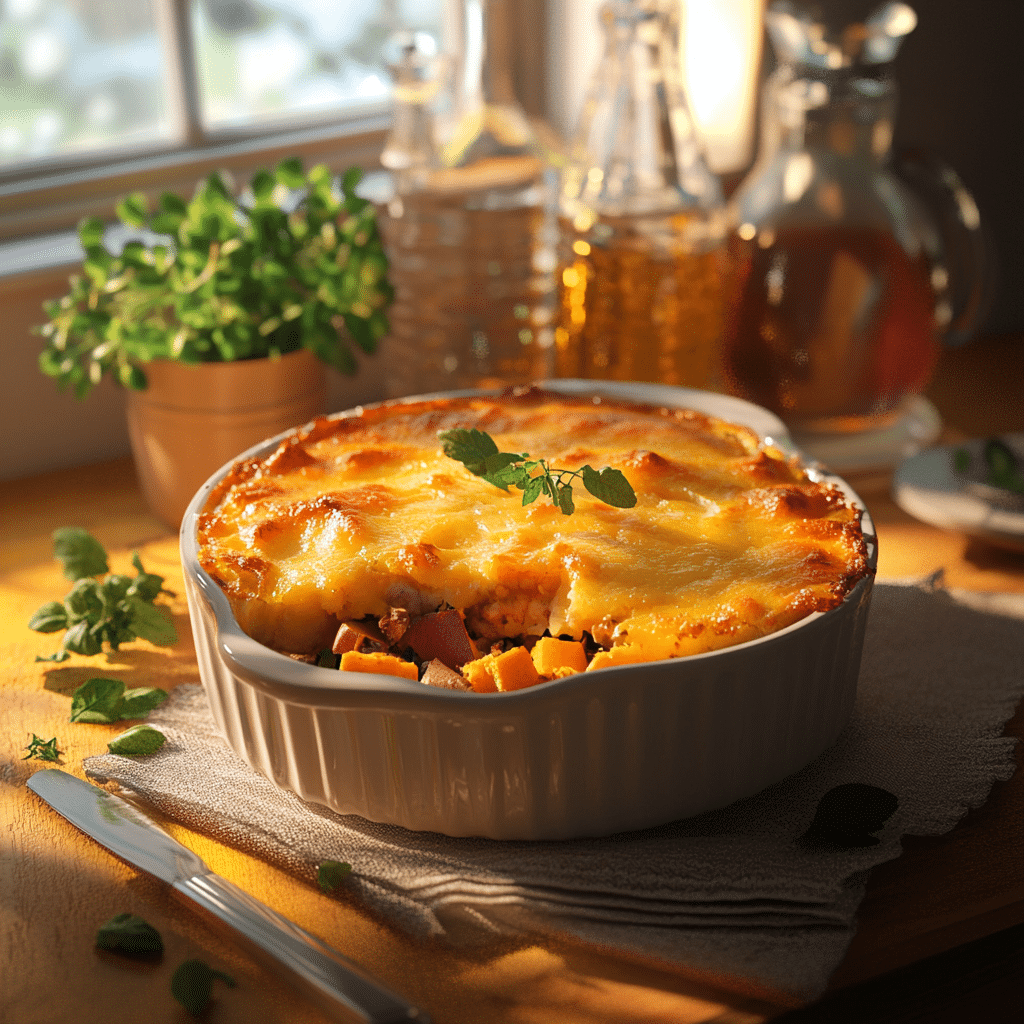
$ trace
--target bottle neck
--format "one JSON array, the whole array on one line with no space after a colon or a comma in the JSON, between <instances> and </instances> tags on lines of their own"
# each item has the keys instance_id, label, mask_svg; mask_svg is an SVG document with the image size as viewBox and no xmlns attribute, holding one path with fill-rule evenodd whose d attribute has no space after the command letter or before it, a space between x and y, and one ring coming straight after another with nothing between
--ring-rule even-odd
<instances>
[{"instance_id":1,"label":"bottle neck","mask_svg":"<svg viewBox=\"0 0 1024 1024\"><path fill-rule=\"evenodd\" d=\"M767 83L762 138L762 152L767 159L777 154L805 151L838 159L880 164L887 160L891 151L896 102L895 84L887 74L873 70L867 73L862 69L845 69L840 73L817 72L808 75L807 69L782 66Z\"/></svg>"},{"instance_id":2,"label":"bottle neck","mask_svg":"<svg viewBox=\"0 0 1024 1024\"><path fill-rule=\"evenodd\" d=\"M532 153L536 146L533 130L516 97L511 72L511 34L512 0L446 0L443 10L444 50L448 54L450 69L449 114L441 128L441 162L447 167L461 167L484 160Z\"/></svg>"}]
</instances>

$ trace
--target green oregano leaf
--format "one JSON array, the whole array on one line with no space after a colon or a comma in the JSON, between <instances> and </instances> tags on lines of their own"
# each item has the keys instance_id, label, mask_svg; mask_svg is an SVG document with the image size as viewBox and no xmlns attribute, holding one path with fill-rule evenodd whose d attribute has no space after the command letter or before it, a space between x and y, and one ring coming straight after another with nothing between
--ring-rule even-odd
<instances>
[{"instance_id":1,"label":"green oregano leaf","mask_svg":"<svg viewBox=\"0 0 1024 1024\"><path fill-rule=\"evenodd\" d=\"M634 507L637 502L636 495L625 476L617 469L606 467L598 473L589 466L583 466L582 473L584 486L593 496L606 503L615 507L626 508Z\"/></svg>"},{"instance_id":2,"label":"green oregano leaf","mask_svg":"<svg viewBox=\"0 0 1024 1024\"><path fill-rule=\"evenodd\" d=\"M172 646L178 639L174 625L162 610L138 597L128 596L124 602L129 613L129 627L136 635L158 646Z\"/></svg>"},{"instance_id":3,"label":"green oregano leaf","mask_svg":"<svg viewBox=\"0 0 1024 1024\"><path fill-rule=\"evenodd\" d=\"M153 754L162 747L165 742L165 735L150 725L142 724L132 727L108 742L108 748L111 753L127 756L143 756Z\"/></svg>"},{"instance_id":4,"label":"green oregano leaf","mask_svg":"<svg viewBox=\"0 0 1024 1024\"><path fill-rule=\"evenodd\" d=\"M334 860L325 860L318 865L317 882L322 891L329 893L337 889L351 873L351 864Z\"/></svg>"},{"instance_id":5,"label":"green oregano leaf","mask_svg":"<svg viewBox=\"0 0 1024 1024\"><path fill-rule=\"evenodd\" d=\"M486 461L489 456L498 454L498 449L492 438L486 433L475 429L456 429L439 433L443 451L446 456L463 463L470 472L481 477L487 472Z\"/></svg>"},{"instance_id":6,"label":"green oregano leaf","mask_svg":"<svg viewBox=\"0 0 1024 1024\"><path fill-rule=\"evenodd\" d=\"M194 1016L200 1015L210 1002L214 980L219 979L230 987L235 987L235 981L229 975L211 968L203 960L191 959L184 962L175 970L171 982L171 992L176 1001Z\"/></svg>"},{"instance_id":7,"label":"green oregano leaf","mask_svg":"<svg viewBox=\"0 0 1024 1024\"><path fill-rule=\"evenodd\" d=\"M106 552L97 540L85 530L77 527L58 528L52 535L55 557L63 563L63 573L66 578L73 581L86 577L98 576L108 572L108 568Z\"/></svg>"},{"instance_id":8,"label":"green oregano leaf","mask_svg":"<svg viewBox=\"0 0 1024 1024\"><path fill-rule=\"evenodd\" d=\"M117 915L99 927L96 938L96 945L101 949L131 954L161 953L164 948L160 933L142 918L129 912Z\"/></svg>"},{"instance_id":9,"label":"green oregano leaf","mask_svg":"<svg viewBox=\"0 0 1024 1024\"><path fill-rule=\"evenodd\" d=\"M578 470L552 468L544 459L531 460L526 453L507 453L499 451L495 442L486 432L475 429L456 428L438 433L444 455L463 463L467 470L505 491L512 485L523 492L522 505L529 505L543 493L567 516L575 511L572 486L573 478L580 478L589 493L606 504L622 509L636 506L637 497L627 479L619 470L609 467L598 471L587 465Z\"/></svg>"},{"instance_id":10,"label":"green oregano leaf","mask_svg":"<svg viewBox=\"0 0 1024 1024\"><path fill-rule=\"evenodd\" d=\"M126 689L119 710L121 719L143 718L167 699L167 692L159 688L149 687Z\"/></svg>"},{"instance_id":11,"label":"green oregano leaf","mask_svg":"<svg viewBox=\"0 0 1024 1024\"><path fill-rule=\"evenodd\" d=\"M73 692L70 721L101 724L109 724L120 720L125 685L122 681L110 678L97 677L87 681Z\"/></svg>"},{"instance_id":12,"label":"green oregano leaf","mask_svg":"<svg viewBox=\"0 0 1024 1024\"><path fill-rule=\"evenodd\" d=\"M63 602L51 601L40 607L29 621L29 628L42 633L55 632L68 627L68 614Z\"/></svg>"}]
</instances>

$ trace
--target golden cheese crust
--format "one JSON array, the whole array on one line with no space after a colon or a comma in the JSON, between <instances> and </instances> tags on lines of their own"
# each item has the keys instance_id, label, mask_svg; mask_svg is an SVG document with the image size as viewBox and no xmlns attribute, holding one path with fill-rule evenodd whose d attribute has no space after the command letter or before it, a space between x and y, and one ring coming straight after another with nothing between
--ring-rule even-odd
<instances>
[{"instance_id":1,"label":"golden cheese crust","mask_svg":"<svg viewBox=\"0 0 1024 1024\"><path fill-rule=\"evenodd\" d=\"M497 397L390 403L336 419L321 419L284 440L271 455L238 462L211 495L198 523L200 563L226 593L241 627L253 638L280 651L309 654L330 646L340 622L387 615L393 607L421 616L445 604L463 612L470 633L483 641L544 635L591 639L603 649L628 645L646 661L690 655L750 640L837 605L868 569L859 512L836 487L810 480L803 468L748 429L700 413L561 396L534 388ZM613 508L575 488L576 512L566 517L544 497L524 508L517 490L501 491L444 455L437 434L458 427L487 431L502 451L524 452L560 468L615 466L626 476L639 498L633 509Z\"/></svg>"}]
</instances>

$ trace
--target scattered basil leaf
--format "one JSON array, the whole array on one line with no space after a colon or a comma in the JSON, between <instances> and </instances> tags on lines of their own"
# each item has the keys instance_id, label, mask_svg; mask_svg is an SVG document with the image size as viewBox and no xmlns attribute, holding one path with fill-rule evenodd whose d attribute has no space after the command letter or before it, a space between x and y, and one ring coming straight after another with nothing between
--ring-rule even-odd
<instances>
[{"instance_id":1,"label":"scattered basil leaf","mask_svg":"<svg viewBox=\"0 0 1024 1024\"><path fill-rule=\"evenodd\" d=\"M52 601L40 607L29 621L29 627L35 631L47 633L67 628L69 623L67 610L62 602Z\"/></svg>"},{"instance_id":2,"label":"scattered basil leaf","mask_svg":"<svg viewBox=\"0 0 1024 1024\"><path fill-rule=\"evenodd\" d=\"M821 799L810 827L798 840L802 845L848 848L876 846L881 840L870 834L879 831L899 806L897 796L882 788L862 783L848 783L831 788Z\"/></svg>"},{"instance_id":3,"label":"scattered basil leaf","mask_svg":"<svg viewBox=\"0 0 1024 1024\"><path fill-rule=\"evenodd\" d=\"M73 581L86 577L92 577L104 574L108 571L106 552L97 540L84 529L75 527L64 527L53 531L52 538L55 557L63 563L63 573L66 578Z\"/></svg>"},{"instance_id":4,"label":"scattered basil leaf","mask_svg":"<svg viewBox=\"0 0 1024 1024\"><path fill-rule=\"evenodd\" d=\"M164 948L161 936L158 931L139 916L129 913L121 913L99 927L96 938L96 945L101 949L132 954L161 953Z\"/></svg>"},{"instance_id":5,"label":"scattered basil leaf","mask_svg":"<svg viewBox=\"0 0 1024 1024\"><path fill-rule=\"evenodd\" d=\"M572 479L579 476L588 492L606 504L623 509L636 506L637 497L625 476L618 470L608 467L598 471L587 465L578 470L551 468L544 459L531 460L527 454L500 452L490 435L477 429L457 428L437 433L445 455L464 464L468 471L505 491L512 485L523 492L522 505L529 505L543 493L567 516L575 511L572 487ZM538 468L541 473L533 475Z\"/></svg>"},{"instance_id":6,"label":"scattered basil leaf","mask_svg":"<svg viewBox=\"0 0 1024 1024\"><path fill-rule=\"evenodd\" d=\"M49 762L58 762L61 752L57 747L57 740L55 736L46 742L32 732L32 738L25 748L28 752L23 759L36 759Z\"/></svg>"},{"instance_id":7,"label":"scattered basil leaf","mask_svg":"<svg viewBox=\"0 0 1024 1024\"><path fill-rule=\"evenodd\" d=\"M153 754L162 747L165 742L165 735L150 725L143 724L132 727L108 742L108 748L111 753L126 756L143 756Z\"/></svg>"},{"instance_id":8,"label":"scattered basil leaf","mask_svg":"<svg viewBox=\"0 0 1024 1024\"><path fill-rule=\"evenodd\" d=\"M175 971L171 981L171 991L176 1001L194 1016L200 1015L209 1003L212 993L213 982L217 978L230 987L235 987L235 981L229 975L211 968L203 961L196 959L184 961Z\"/></svg>"},{"instance_id":9,"label":"scattered basil leaf","mask_svg":"<svg viewBox=\"0 0 1024 1024\"><path fill-rule=\"evenodd\" d=\"M347 863L333 860L325 860L318 865L317 880L318 884L322 891L328 893L337 889L351 873L351 865Z\"/></svg>"},{"instance_id":10,"label":"scattered basil leaf","mask_svg":"<svg viewBox=\"0 0 1024 1024\"><path fill-rule=\"evenodd\" d=\"M122 681L110 678L97 677L87 681L73 692L70 721L101 724L109 724L120 720L125 686Z\"/></svg>"},{"instance_id":11,"label":"scattered basil leaf","mask_svg":"<svg viewBox=\"0 0 1024 1024\"><path fill-rule=\"evenodd\" d=\"M172 646L177 640L177 635L173 624L162 610L138 597L129 595L125 600L130 612L130 629L138 636L158 646Z\"/></svg>"},{"instance_id":12,"label":"scattered basil leaf","mask_svg":"<svg viewBox=\"0 0 1024 1024\"><path fill-rule=\"evenodd\" d=\"M119 710L119 718L124 719L143 718L167 699L167 692L159 688L144 687L125 690Z\"/></svg>"}]
</instances>

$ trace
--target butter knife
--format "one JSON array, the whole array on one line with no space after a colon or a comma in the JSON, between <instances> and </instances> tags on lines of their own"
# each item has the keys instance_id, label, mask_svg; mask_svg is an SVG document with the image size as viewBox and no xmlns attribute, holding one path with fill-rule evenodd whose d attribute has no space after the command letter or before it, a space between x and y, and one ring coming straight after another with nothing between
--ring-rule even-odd
<instances>
[{"instance_id":1,"label":"butter knife","mask_svg":"<svg viewBox=\"0 0 1024 1024\"><path fill-rule=\"evenodd\" d=\"M427 1015L366 975L353 962L306 931L270 909L227 880L210 871L201 858L167 834L137 808L117 796L58 769L45 769L35 772L27 782L28 788L83 832L126 861L170 884L175 891L241 934L259 951L285 966L324 1008L370 1024L429 1024Z\"/></svg>"}]
</instances>

